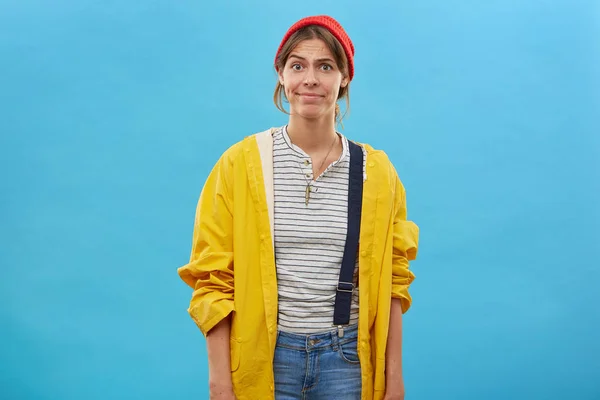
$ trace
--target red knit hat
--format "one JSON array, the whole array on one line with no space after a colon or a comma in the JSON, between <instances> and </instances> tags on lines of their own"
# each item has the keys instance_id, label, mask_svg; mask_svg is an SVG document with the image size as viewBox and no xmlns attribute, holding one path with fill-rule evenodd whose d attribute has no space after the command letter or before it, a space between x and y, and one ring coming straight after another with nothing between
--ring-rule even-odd
<instances>
[{"instance_id":1,"label":"red knit hat","mask_svg":"<svg viewBox=\"0 0 600 400\"><path fill-rule=\"evenodd\" d=\"M325 28L339 41L343 48L348 61L349 79L352 80L354 73L354 47L352 42L342 26L333 18L325 15L320 15L318 16L312 16L301 19L291 26L283 38L275 56L275 65L280 52L287 41L293 33L300 29L310 25L317 25Z\"/></svg>"}]
</instances>

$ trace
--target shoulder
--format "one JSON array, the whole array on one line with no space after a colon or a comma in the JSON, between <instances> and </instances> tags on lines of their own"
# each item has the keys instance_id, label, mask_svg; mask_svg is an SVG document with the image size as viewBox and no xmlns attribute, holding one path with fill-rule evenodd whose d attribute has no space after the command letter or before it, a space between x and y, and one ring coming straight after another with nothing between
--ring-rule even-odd
<instances>
[{"instance_id":1,"label":"shoulder","mask_svg":"<svg viewBox=\"0 0 600 400\"><path fill-rule=\"evenodd\" d=\"M370 177L382 185L386 185L392 189L390 193L394 194L395 192L403 193L405 189L396 168L386 152L384 150L375 148L367 143L353 142L363 147L365 154L365 167L367 180Z\"/></svg>"},{"instance_id":2,"label":"shoulder","mask_svg":"<svg viewBox=\"0 0 600 400\"><path fill-rule=\"evenodd\" d=\"M252 132L243 137L242 139L231 145L223 152L220 158L220 163L229 165L233 165L242 158L245 151L252 151L250 152L258 151L259 143L271 140L273 134L280 127L272 127L258 132Z\"/></svg>"},{"instance_id":3,"label":"shoulder","mask_svg":"<svg viewBox=\"0 0 600 400\"><path fill-rule=\"evenodd\" d=\"M362 147L364 150L367 156L371 157L375 157L376 159L389 161L389 159L387 155L384 150L375 148L371 145L368 143L357 141L350 138L347 138L348 140Z\"/></svg>"},{"instance_id":4,"label":"shoulder","mask_svg":"<svg viewBox=\"0 0 600 400\"><path fill-rule=\"evenodd\" d=\"M356 145L357 144L363 148L365 156L365 163L367 167L381 173L390 173L395 174L395 169L393 164L388 155L384 150L375 148L370 144L361 142L353 141Z\"/></svg>"}]
</instances>

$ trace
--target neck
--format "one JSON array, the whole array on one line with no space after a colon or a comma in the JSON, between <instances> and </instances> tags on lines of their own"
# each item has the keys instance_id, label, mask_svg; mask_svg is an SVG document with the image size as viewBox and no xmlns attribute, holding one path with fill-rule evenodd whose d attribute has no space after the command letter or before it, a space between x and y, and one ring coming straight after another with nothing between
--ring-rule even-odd
<instances>
[{"instance_id":1,"label":"neck","mask_svg":"<svg viewBox=\"0 0 600 400\"><path fill-rule=\"evenodd\" d=\"M337 134L335 128L335 123L334 118L309 120L295 115L291 115L288 124L287 131L290 138L293 143L308 153L321 150L330 147L332 142Z\"/></svg>"}]
</instances>

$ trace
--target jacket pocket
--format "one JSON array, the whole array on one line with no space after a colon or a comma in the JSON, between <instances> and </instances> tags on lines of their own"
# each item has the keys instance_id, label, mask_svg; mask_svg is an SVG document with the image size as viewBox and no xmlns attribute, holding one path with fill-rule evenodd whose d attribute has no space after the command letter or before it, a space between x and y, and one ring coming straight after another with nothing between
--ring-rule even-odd
<instances>
[{"instance_id":1,"label":"jacket pocket","mask_svg":"<svg viewBox=\"0 0 600 400\"><path fill-rule=\"evenodd\" d=\"M231 372L235 371L239 368L240 362L241 342L233 338L230 338L230 352Z\"/></svg>"}]
</instances>

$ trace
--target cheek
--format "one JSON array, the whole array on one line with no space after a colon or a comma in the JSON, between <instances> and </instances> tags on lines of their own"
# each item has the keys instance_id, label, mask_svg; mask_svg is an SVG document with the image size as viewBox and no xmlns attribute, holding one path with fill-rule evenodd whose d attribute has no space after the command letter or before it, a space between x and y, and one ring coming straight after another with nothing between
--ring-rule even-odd
<instances>
[{"instance_id":1,"label":"cheek","mask_svg":"<svg viewBox=\"0 0 600 400\"><path fill-rule=\"evenodd\" d=\"M339 95L340 87L336 83L332 83L328 88L328 92L332 98L337 99L338 93Z\"/></svg>"},{"instance_id":2,"label":"cheek","mask_svg":"<svg viewBox=\"0 0 600 400\"><path fill-rule=\"evenodd\" d=\"M288 85L285 86L285 92L286 96L288 99L289 100L293 99L293 90L289 84L288 82Z\"/></svg>"},{"instance_id":3,"label":"cheek","mask_svg":"<svg viewBox=\"0 0 600 400\"><path fill-rule=\"evenodd\" d=\"M340 78L334 77L330 77L332 78L323 83L326 85L328 92L334 95L340 91L342 82Z\"/></svg>"},{"instance_id":4,"label":"cheek","mask_svg":"<svg viewBox=\"0 0 600 400\"><path fill-rule=\"evenodd\" d=\"M284 80L284 89L286 94L288 95L292 95L296 90L298 86L297 78L296 80L294 79L288 78Z\"/></svg>"}]
</instances>

